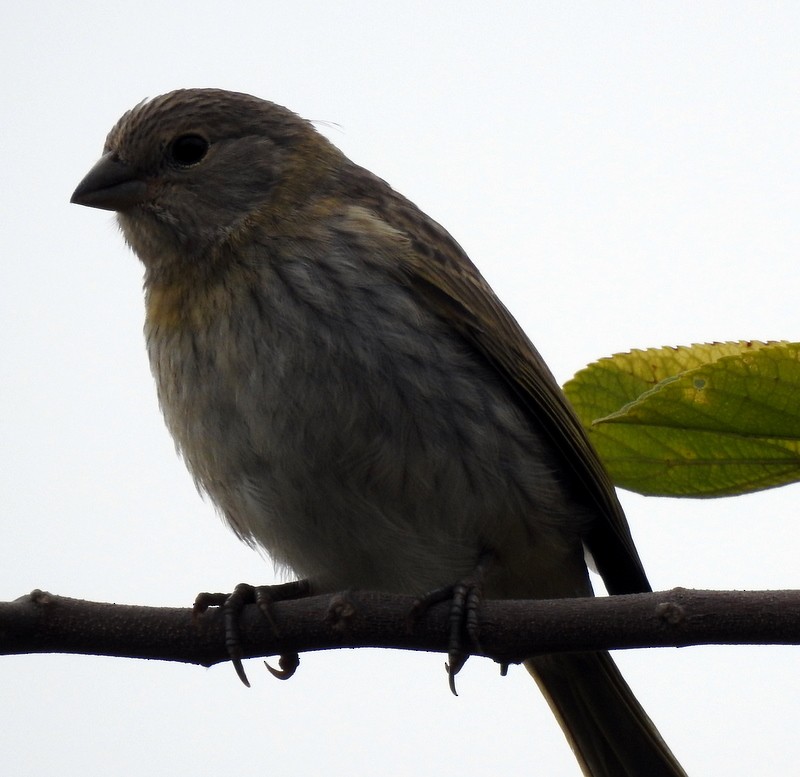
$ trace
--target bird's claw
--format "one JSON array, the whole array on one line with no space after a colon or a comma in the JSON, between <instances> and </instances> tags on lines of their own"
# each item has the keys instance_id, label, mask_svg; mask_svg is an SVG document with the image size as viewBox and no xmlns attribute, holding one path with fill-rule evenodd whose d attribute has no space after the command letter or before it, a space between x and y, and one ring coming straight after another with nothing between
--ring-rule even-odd
<instances>
[{"instance_id":1,"label":"bird's claw","mask_svg":"<svg viewBox=\"0 0 800 777\"><path fill-rule=\"evenodd\" d=\"M239 680L247 687L251 687L243 666L240 621L244 607L249 604L255 604L267 622L274 636L279 636L279 629L273 615L273 604L277 601L300 598L309 594L309 585L307 581L302 580L279 585L254 586L244 583L237 585L231 594L213 593L201 593L196 597L193 608L195 618L213 606L221 607L224 621L226 649ZM295 672L299 664L299 656L295 653L280 655L279 662L280 669L275 669L266 664L271 674L278 679L289 679Z\"/></svg>"},{"instance_id":2,"label":"bird's claw","mask_svg":"<svg viewBox=\"0 0 800 777\"><path fill-rule=\"evenodd\" d=\"M409 615L409 625L420 618L431 606L447 600L451 602L448 620L448 661L445 665L451 692L456 695L455 677L469 658L469 652L464 649L464 634L473 652L484 653L480 641L480 628L479 613L483 598L483 582L492 558L491 554L487 552L481 556L474 570L470 576L453 585L437 589L416 600Z\"/></svg>"},{"instance_id":3,"label":"bird's claw","mask_svg":"<svg viewBox=\"0 0 800 777\"><path fill-rule=\"evenodd\" d=\"M289 654L284 654L279 657L279 669L275 669L265 661L264 664L273 677L280 680L286 680L292 677L296 671L299 665L299 656L296 652Z\"/></svg>"}]
</instances>

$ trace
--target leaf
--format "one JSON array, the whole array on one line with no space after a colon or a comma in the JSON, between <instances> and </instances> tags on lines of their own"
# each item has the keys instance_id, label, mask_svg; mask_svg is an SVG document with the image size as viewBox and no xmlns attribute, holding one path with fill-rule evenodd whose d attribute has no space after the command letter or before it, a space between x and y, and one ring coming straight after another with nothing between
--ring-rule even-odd
<instances>
[{"instance_id":1,"label":"leaf","mask_svg":"<svg viewBox=\"0 0 800 777\"><path fill-rule=\"evenodd\" d=\"M701 497L734 495L791 483L800 479L800 343L744 341L637 350L599 360L578 373L564 388L615 485L644 494Z\"/></svg>"}]
</instances>

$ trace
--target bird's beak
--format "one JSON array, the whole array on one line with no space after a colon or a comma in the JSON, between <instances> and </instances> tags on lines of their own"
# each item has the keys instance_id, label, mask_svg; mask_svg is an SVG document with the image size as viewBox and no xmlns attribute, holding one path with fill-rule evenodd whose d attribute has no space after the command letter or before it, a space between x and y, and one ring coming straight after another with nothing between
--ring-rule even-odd
<instances>
[{"instance_id":1,"label":"bird's beak","mask_svg":"<svg viewBox=\"0 0 800 777\"><path fill-rule=\"evenodd\" d=\"M125 211L141 203L145 198L147 191L147 184L137 177L132 169L119 161L109 152L101 157L76 188L70 199L71 203L113 211Z\"/></svg>"}]
</instances>

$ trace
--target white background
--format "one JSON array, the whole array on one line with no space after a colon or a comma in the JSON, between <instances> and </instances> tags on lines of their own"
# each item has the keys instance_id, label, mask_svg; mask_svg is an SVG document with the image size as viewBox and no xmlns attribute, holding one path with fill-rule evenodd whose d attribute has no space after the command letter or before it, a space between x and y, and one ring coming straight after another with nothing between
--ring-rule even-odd
<instances>
[{"instance_id":1,"label":"white background","mask_svg":"<svg viewBox=\"0 0 800 777\"><path fill-rule=\"evenodd\" d=\"M3 175L0 189L1 491L0 598L12 599L38 586L63 595L126 603L188 606L198 590L226 590L239 581L274 580L271 565L236 541L196 493L162 426L142 341L141 267L123 244L110 214L69 205L71 191L99 154L107 131L122 112L140 100L182 86L215 86L251 92L325 123L320 128L352 158L385 178L453 232L533 338L561 382L594 358L635 347L729 339L798 339L800 12L794 3L552 3L196 2L5 4L0 53ZM244 689L226 664L213 669L87 656L0 657L0 750L4 775L438 775L576 775L575 761L537 691L521 668L503 680L489 661L471 660L460 677L460 698L450 697L439 655L373 651L342 651L306 656L295 679L274 682L257 662L248 663L253 689ZM630 683L691 775L797 774L800 746L795 730L800 704L800 652L790 647L703 647L616 654ZM653 587L798 588L797 487L743 498L700 502L622 497Z\"/></svg>"}]
</instances>

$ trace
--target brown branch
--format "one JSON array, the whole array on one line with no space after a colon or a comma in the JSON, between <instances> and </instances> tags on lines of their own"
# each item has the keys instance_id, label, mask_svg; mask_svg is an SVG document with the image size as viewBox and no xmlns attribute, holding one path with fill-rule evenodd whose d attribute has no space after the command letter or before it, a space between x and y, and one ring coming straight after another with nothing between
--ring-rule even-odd
<instances>
[{"instance_id":1,"label":"brown branch","mask_svg":"<svg viewBox=\"0 0 800 777\"><path fill-rule=\"evenodd\" d=\"M482 607L480 639L486 656L511 663L537 653L584 650L723 644L800 644L800 591L708 591L677 588L670 591L637 595L574 599L522 601L486 601ZM91 602L35 591L12 602L0 603L0 654L41 653L77 653L177 661L208 666L226 660L223 620L217 608L195 618L191 609L142 607ZM346 647L378 647L446 652L448 604L434 606L409 629L408 615L414 599L401 596L358 592L276 603L273 611L280 634L274 635L256 607L246 606L241 618L243 657L265 656Z\"/></svg>"}]
</instances>

